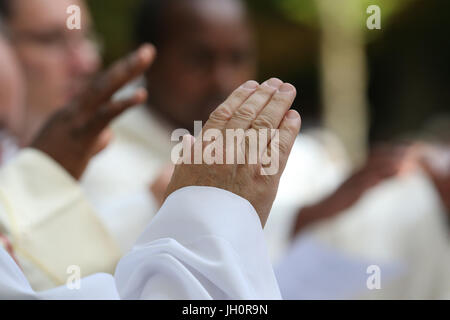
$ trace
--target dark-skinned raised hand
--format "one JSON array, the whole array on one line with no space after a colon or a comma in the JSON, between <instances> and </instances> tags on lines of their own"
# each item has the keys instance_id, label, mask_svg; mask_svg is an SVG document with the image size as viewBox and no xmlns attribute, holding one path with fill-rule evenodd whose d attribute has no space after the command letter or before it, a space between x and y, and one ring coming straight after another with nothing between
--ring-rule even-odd
<instances>
[{"instance_id":1,"label":"dark-skinned raised hand","mask_svg":"<svg viewBox=\"0 0 450 320\"><path fill-rule=\"evenodd\" d=\"M108 126L114 118L133 106L143 103L147 97L147 91L143 88L138 88L128 97L118 100L113 99L114 94L128 83L144 73L153 61L156 53L153 46L146 44L128 56L118 61L106 71L94 79L90 86L70 104L58 111L48 120L30 146L45 153L52 158L64 168L76 179L80 178L92 157L105 147L109 141L111 136Z\"/></svg>"}]
</instances>

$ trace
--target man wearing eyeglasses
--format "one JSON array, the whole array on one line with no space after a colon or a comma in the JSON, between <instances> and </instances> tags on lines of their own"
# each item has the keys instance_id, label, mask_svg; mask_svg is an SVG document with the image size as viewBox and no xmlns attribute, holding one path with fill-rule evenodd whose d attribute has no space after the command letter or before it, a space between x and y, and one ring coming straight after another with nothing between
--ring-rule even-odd
<instances>
[{"instance_id":1,"label":"man wearing eyeglasses","mask_svg":"<svg viewBox=\"0 0 450 320\"><path fill-rule=\"evenodd\" d=\"M89 14L82 0L0 0L0 16L2 24L2 34L8 38L8 46L11 45L22 70L25 90L22 95L16 94L4 84L13 85L15 79L22 74L17 71L11 76L5 68L16 65L6 63L1 72L6 78L1 87L17 99L23 97L22 101L11 101L7 107L3 93L1 110L11 109L7 116L1 117L5 122L2 127L0 140L1 144L2 166L21 147L29 146L45 122L58 110L74 102L100 66L100 60L95 42L92 40ZM66 192L63 184L52 184L51 172L41 169L44 185L39 188L41 192L51 185L56 185L55 192L60 204L67 196L72 197L70 209L61 207L57 202L49 205L34 205L29 216L19 209L10 210L8 215L0 215L0 232L3 236L0 242L6 248L14 249L14 255L33 288L38 291L66 283L68 262L81 266L83 275L98 271L112 271L121 254L115 243L93 212L72 215L77 196ZM67 9L71 5L78 5L82 9L80 30L69 30L66 25ZM80 162L80 157L68 154L56 144L54 149L63 157L65 162L75 164ZM26 177L40 173L23 168L22 172ZM28 200L22 197L17 201L21 205L26 204ZM101 138L107 142L108 130ZM71 138L81 142L81 135ZM34 159L30 161L38 164L39 160ZM41 203L47 203L44 196ZM66 121L67 130L71 125ZM50 215L43 212L53 212Z\"/></svg>"},{"instance_id":2,"label":"man wearing eyeglasses","mask_svg":"<svg viewBox=\"0 0 450 320\"><path fill-rule=\"evenodd\" d=\"M24 128L20 138L22 143L28 142L39 129L51 113L65 105L76 95L80 92L87 81L100 67L100 59L96 44L91 35L91 23L89 13L82 0L0 0L8 34L24 71L27 90L26 103L27 107ZM66 12L70 5L78 5L82 10L80 30L69 30L66 25L66 21L69 16Z\"/></svg>"}]
</instances>

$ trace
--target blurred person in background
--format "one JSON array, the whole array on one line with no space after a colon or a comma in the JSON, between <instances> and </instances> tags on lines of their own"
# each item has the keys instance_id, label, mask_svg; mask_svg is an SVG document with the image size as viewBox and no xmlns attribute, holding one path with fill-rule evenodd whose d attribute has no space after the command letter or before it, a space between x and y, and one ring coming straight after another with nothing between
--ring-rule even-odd
<instances>
[{"instance_id":1,"label":"blurred person in background","mask_svg":"<svg viewBox=\"0 0 450 320\"><path fill-rule=\"evenodd\" d=\"M351 299L355 298L384 299L448 299L450 295L449 189L450 149L447 139L411 142L400 153L403 159L390 168L396 168L396 173L378 182L376 175L364 174L365 169L358 171L321 202L302 208L298 214L294 228L296 239L287 254L277 267L276 271L283 297L289 299ZM369 268L375 266L380 273L379 288L369 287L369 279L374 269ZM392 162L400 155L392 152L384 155L384 159L379 164ZM389 169L381 167L370 172L383 172ZM373 165L370 159L365 168ZM307 260L306 266L299 263ZM369 189L364 187L371 184Z\"/></svg>"},{"instance_id":2,"label":"blurred person in background","mask_svg":"<svg viewBox=\"0 0 450 320\"><path fill-rule=\"evenodd\" d=\"M13 51L7 43L3 36L0 37L0 56L1 68L0 80L2 84L0 87L1 107L0 112L0 165L4 164L16 153L18 148L17 137L21 132L21 126L23 125L24 109L24 99L25 95L22 75L15 55ZM0 30L0 33L3 34L4 30Z\"/></svg>"},{"instance_id":3,"label":"blurred person in background","mask_svg":"<svg viewBox=\"0 0 450 320\"><path fill-rule=\"evenodd\" d=\"M83 0L64 0L60 1L46 0L1 0L2 12L10 39L24 73L24 77L27 90L25 102L26 109L24 122L19 137L21 145L28 144L52 112L65 105L82 90L90 78L100 68L100 59L97 46L92 36L92 27L88 11ZM66 12L69 5L78 5L81 9L81 30L69 30L66 25L68 16Z\"/></svg>"},{"instance_id":4,"label":"blurred person in background","mask_svg":"<svg viewBox=\"0 0 450 320\"><path fill-rule=\"evenodd\" d=\"M86 86L90 77L98 68L98 55L84 33L89 29L88 15L83 13L84 18L81 31L70 33L66 27L66 9L73 1L20 0L16 1L0 0L0 16L4 23L2 30L9 42L1 41L1 85L2 156L8 155L9 160L20 148L28 146L42 125L56 111L69 104ZM48 289L65 283L68 265L78 264L87 274L100 271L112 272L120 256L120 252L115 242L91 209L76 211L89 206L78 186L60 169L54 169L34 153L28 152L20 175L6 173L1 176L4 181L41 179L49 183L33 189L29 196L13 198L17 201L0 212L0 230L10 247L15 249L15 257L34 290ZM81 155L74 156L69 148L71 140L66 140L63 146L53 146L66 163L81 165L85 159ZM1 191L5 194L15 193L21 194L20 183L15 189ZM109 138L106 130L100 141L103 148ZM33 197L40 200L28 207ZM84 143L80 134L77 139L79 143ZM69 131L70 125L68 117L66 124ZM83 2L74 2L83 7ZM53 192L52 198L45 196ZM11 136L15 138L3 139ZM27 166L28 161L33 164Z\"/></svg>"},{"instance_id":5,"label":"blurred person in background","mask_svg":"<svg viewBox=\"0 0 450 320\"><path fill-rule=\"evenodd\" d=\"M11 132L15 132L16 125L20 125L23 108L24 88L22 79L17 60L12 50L3 35L4 31L1 16L0 19L0 107L0 165L2 166L11 158L9 157L17 152L17 147L15 141ZM0 228L0 245L6 249L10 255L14 257L13 250L10 240Z\"/></svg>"}]
</instances>

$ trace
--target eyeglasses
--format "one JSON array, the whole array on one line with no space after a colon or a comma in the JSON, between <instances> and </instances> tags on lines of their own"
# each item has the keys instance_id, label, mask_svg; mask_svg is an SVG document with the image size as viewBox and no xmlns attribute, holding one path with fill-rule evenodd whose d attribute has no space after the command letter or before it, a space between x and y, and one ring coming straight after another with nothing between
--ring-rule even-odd
<instances>
[{"instance_id":1,"label":"eyeglasses","mask_svg":"<svg viewBox=\"0 0 450 320\"><path fill-rule=\"evenodd\" d=\"M64 31L58 30L49 30L47 31L26 31L10 32L9 37L14 43L19 44L24 43L39 47L39 48L51 50L59 52L66 52L70 50L76 49L86 45L92 45L97 51L102 51L102 44L100 39L96 33L91 30L84 32L80 30L75 30L71 31L65 30Z\"/></svg>"}]
</instances>

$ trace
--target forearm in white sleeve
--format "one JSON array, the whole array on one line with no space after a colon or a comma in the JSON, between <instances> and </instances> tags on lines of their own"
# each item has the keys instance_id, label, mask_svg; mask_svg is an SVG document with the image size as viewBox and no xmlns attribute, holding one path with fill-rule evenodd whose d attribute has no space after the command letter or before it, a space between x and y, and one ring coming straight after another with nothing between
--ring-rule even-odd
<instances>
[{"instance_id":1,"label":"forearm in white sleeve","mask_svg":"<svg viewBox=\"0 0 450 320\"><path fill-rule=\"evenodd\" d=\"M131 252L121 259L115 273L115 281L110 275L98 274L82 280L79 289L71 290L65 287L35 294L20 274L20 270L4 251L0 256L0 270L8 271L0 282L0 298L6 299L12 295L14 298L71 299L271 299L281 299L280 292L270 264L259 218L250 203L237 195L220 189L205 187L188 187L177 191L170 195L152 222L140 238ZM15 275L8 278L8 274Z\"/></svg>"},{"instance_id":2,"label":"forearm in white sleeve","mask_svg":"<svg viewBox=\"0 0 450 320\"><path fill-rule=\"evenodd\" d=\"M220 189L205 187L188 187L177 191L170 195L147 229L137 242L133 250L121 260L116 270L116 284L121 298L130 299L280 299L280 294L268 256L261 224L256 212L249 202L234 194Z\"/></svg>"}]
</instances>

